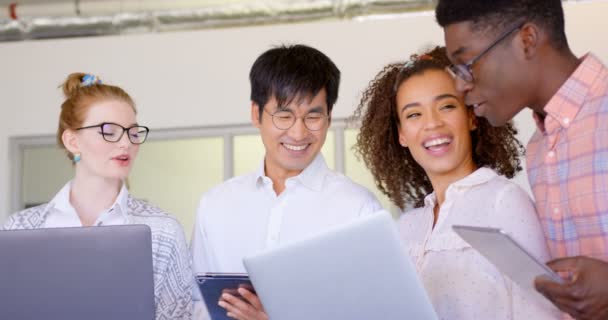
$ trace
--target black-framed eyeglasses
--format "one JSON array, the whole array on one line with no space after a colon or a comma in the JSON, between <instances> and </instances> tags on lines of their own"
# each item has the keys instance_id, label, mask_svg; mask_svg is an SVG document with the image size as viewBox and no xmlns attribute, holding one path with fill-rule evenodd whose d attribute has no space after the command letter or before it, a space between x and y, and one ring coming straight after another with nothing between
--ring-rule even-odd
<instances>
[{"instance_id":1,"label":"black-framed eyeglasses","mask_svg":"<svg viewBox=\"0 0 608 320\"><path fill-rule=\"evenodd\" d=\"M474 82L474 77L472 67L477 61L503 40L517 30L523 27L526 22L525 21L518 24L514 27L503 34L499 37L493 43L480 53L468 62L463 64L453 64L448 67L447 66L447 70L454 78L458 77L467 82L470 83Z\"/></svg>"},{"instance_id":2,"label":"black-framed eyeglasses","mask_svg":"<svg viewBox=\"0 0 608 320\"><path fill-rule=\"evenodd\" d=\"M265 109L263 110L272 117L272 121L275 127L281 130L287 130L291 128L295 123L298 118L302 118L305 126L308 130L313 131L317 131L322 129L325 125L329 116L319 112L310 112L302 117L298 117L290 110L280 109L272 113Z\"/></svg>"},{"instance_id":3,"label":"black-framed eyeglasses","mask_svg":"<svg viewBox=\"0 0 608 320\"><path fill-rule=\"evenodd\" d=\"M115 143L121 139L125 132L127 132L129 141L133 144L137 144L138 145L144 143L147 137L149 132L149 128L145 126L134 126L127 128L115 123L105 122L100 124L78 128L75 130L80 130L94 128L100 128L100 132L99 132L105 141Z\"/></svg>"}]
</instances>

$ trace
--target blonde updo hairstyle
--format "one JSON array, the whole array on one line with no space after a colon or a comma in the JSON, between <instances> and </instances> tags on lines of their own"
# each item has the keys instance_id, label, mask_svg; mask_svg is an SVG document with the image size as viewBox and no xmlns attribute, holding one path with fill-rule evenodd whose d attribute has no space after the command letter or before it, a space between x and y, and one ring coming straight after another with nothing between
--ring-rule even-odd
<instances>
[{"instance_id":1,"label":"blonde updo hairstyle","mask_svg":"<svg viewBox=\"0 0 608 320\"><path fill-rule=\"evenodd\" d=\"M74 161L74 155L68 151L63 142L62 138L64 131L69 129L73 130L82 127L88 111L92 105L101 101L115 100L124 102L131 106L134 112L137 113L133 99L121 88L116 86L104 84L97 78L91 83L83 83L84 77L95 77L91 75L83 73L71 73L61 86L66 100L62 103L58 129L56 137L58 145L65 150L69 159Z\"/></svg>"}]
</instances>

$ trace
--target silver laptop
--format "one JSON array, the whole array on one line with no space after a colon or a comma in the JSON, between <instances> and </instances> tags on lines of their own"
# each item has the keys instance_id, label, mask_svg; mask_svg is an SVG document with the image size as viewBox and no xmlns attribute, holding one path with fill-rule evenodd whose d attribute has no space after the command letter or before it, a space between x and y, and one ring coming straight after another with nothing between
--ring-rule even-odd
<instances>
[{"instance_id":1,"label":"silver laptop","mask_svg":"<svg viewBox=\"0 0 608 320\"><path fill-rule=\"evenodd\" d=\"M414 319L418 320L437 319L435 312L411 261L403 249L392 217L386 211L339 227L317 235L303 241L295 242L278 248L245 258L244 263L253 284L268 314L270 319L314 320L367 320L374 319L393 320Z\"/></svg>"},{"instance_id":2,"label":"silver laptop","mask_svg":"<svg viewBox=\"0 0 608 320\"><path fill-rule=\"evenodd\" d=\"M80 228L61 228L7 231L0 231L0 318L15 320L32 320L37 319L60 320L108 320L153 320L155 313L152 263L151 232L148 226L141 225L115 226Z\"/></svg>"}]
</instances>

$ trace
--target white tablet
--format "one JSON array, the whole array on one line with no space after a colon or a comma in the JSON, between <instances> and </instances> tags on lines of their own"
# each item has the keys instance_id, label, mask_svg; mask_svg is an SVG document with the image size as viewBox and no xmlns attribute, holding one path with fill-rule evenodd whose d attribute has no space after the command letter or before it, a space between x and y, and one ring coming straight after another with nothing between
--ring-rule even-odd
<instances>
[{"instance_id":1,"label":"white tablet","mask_svg":"<svg viewBox=\"0 0 608 320\"><path fill-rule=\"evenodd\" d=\"M544 275L559 283L563 283L563 280L544 263L538 260L521 245L501 229L492 228L454 225L452 227L455 232L493 264L503 273L516 283L523 288L534 290L534 279L538 276Z\"/></svg>"}]
</instances>

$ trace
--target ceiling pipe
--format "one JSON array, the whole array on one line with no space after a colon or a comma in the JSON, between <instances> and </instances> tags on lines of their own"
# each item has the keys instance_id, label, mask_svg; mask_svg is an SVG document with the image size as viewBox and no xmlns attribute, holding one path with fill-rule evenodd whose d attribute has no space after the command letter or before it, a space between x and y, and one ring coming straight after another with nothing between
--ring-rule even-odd
<instances>
[{"instance_id":1,"label":"ceiling pipe","mask_svg":"<svg viewBox=\"0 0 608 320\"><path fill-rule=\"evenodd\" d=\"M246 0L225 2L227 0L175 0L171 1L153 0L75 0L71 1L24 4L13 4L6 6L0 6L0 41L14 41L87 36L108 35L140 32L152 32L265 24L326 19L341 19L364 15L383 13L392 13L433 8L434 0L290 0L278 1Z\"/></svg>"}]
</instances>

